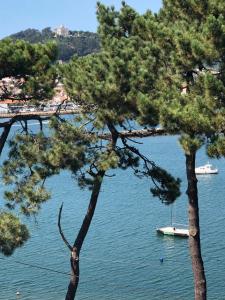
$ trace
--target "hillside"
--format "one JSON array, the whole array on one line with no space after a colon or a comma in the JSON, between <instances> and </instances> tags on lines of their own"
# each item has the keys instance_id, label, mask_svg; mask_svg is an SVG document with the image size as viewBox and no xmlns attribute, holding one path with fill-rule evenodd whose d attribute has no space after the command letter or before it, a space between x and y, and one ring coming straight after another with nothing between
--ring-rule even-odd
<instances>
[{"instance_id":1,"label":"hillside","mask_svg":"<svg viewBox=\"0 0 225 300\"><path fill-rule=\"evenodd\" d=\"M95 33L80 31L73 31L69 30L62 26L58 28L59 32L53 31L48 27L40 31L36 29L28 29L24 31L21 31L10 36L10 38L15 39L22 39L32 43L44 43L50 40L53 40L57 42L59 51L59 55L58 59L65 61L68 61L75 53L79 56L84 56L94 52L98 52L100 48L98 35Z\"/></svg>"}]
</instances>

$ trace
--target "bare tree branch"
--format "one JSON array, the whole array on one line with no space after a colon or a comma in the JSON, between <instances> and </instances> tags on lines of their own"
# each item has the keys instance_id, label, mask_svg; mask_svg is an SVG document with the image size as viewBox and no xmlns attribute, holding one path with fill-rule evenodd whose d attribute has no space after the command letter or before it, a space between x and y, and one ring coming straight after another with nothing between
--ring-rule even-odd
<instances>
[{"instance_id":1,"label":"bare tree branch","mask_svg":"<svg viewBox=\"0 0 225 300\"><path fill-rule=\"evenodd\" d=\"M73 248L69 243L65 237L62 230L61 225L61 216L63 207L63 203L62 203L59 211L58 218L58 224L59 232L61 236L61 237L65 244L68 248L71 252L73 249Z\"/></svg>"}]
</instances>

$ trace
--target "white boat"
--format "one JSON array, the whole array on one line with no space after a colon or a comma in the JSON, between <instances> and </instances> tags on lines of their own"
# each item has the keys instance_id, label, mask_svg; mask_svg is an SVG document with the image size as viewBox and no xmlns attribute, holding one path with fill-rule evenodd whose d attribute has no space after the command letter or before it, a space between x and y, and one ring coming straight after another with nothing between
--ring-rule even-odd
<instances>
[{"instance_id":1,"label":"white boat","mask_svg":"<svg viewBox=\"0 0 225 300\"><path fill-rule=\"evenodd\" d=\"M218 173L218 169L217 168L213 168L211 164L207 163L206 165L195 168L195 171L196 175L212 174L216 174Z\"/></svg>"},{"instance_id":2,"label":"white boat","mask_svg":"<svg viewBox=\"0 0 225 300\"><path fill-rule=\"evenodd\" d=\"M165 235L176 236L185 237L189 237L189 230L187 229L178 228L173 226L169 226L167 227L157 228L157 232Z\"/></svg>"},{"instance_id":3,"label":"white boat","mask_svg":"<svg viewBox=\"0 0 225 300\"><path fill-rule=\"evenodd\" d=\"M187 225L183 225L174 223L173 220L173 206L171 206L171 225L169 226L158 228L156 229L157 233L165 235L175 236L184 237L186 238L189 237L189 230L186 228L184 228L188 226Z\"/></svg>"}]
</instances>

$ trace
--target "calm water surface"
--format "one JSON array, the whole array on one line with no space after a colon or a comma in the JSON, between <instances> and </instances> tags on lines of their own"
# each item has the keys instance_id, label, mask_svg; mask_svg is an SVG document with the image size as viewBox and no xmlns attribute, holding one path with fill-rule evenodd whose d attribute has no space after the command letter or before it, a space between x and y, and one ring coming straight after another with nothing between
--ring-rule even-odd
<instances>
[{"instance_id":1,"label":"calm water surface","mask_svg":"<svg viewBox=\"0 0 225 300\"><path fill-rule=\"evenodd\" d=\"M134 177L130 171L113 171L117 176L110 178L105 178L95 215L81 254L80 261L81 274L77 300L158 300L163 298L170 300L188 300L193 299L193 282L188 245L188 240L157 235L154 229L158 226L168 225L170 221L170 208L163 205L157 199L152 197L149 191L151 184L147 179L141 180ZM12 257L0 259L0 300L7 300L63 300L69 279L68 275L28 267L15 263L18 261L56 270L63 273L70 273L69 260L70 254L59 237L57 226L57 216L60 205L64 202L62 225L66 236L72 243L80 225L88 204L89 192L79 190L69 173L65 172L49 181L48 185L52 192L52 199L43 206L36 223L32 220L27 221L31 229L32 238L20 249L16 251ZM202 249L208 283L208 300L225 300L225 287L224 283L225 275L225 243L224 239L225 231L225 207L224 203L225 181L225 160L216 161L212 163L219 168L219 174L214 176L205 176L199 177L199 190L201 222ZM169 170L173 175L178 176L182 179L182 190L185 191L186 185L183 153L178 144L178 137L155 137L145 139L140 147L144 153ZM173 208L176 222L187 224L187 200L184 192ZM198 154L197 165L205 164L208 160L203 150ZM160 263L160 257L164 257L164 262ZM19 297L15 295L17 291L21 293ZM1 184L1 194L4 188Z\"/></svg>"}]
</instances>

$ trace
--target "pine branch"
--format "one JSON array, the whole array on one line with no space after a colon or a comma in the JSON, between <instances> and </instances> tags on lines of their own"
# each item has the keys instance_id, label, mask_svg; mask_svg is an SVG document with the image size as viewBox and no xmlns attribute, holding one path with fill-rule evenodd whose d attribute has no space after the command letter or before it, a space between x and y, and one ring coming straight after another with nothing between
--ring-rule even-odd
<instances>
[{"instance_id":1,"label":"pine branch","mask_svg":"<svg viewBox=\"0 0 225 300\"><path fill-rule=\"evenodd\" d=\"M61 218L63 206L63 203L62 203L59 211L58 218L58 226L59 232L61 236L61 237L65 244L68 248L71 252L73 248L69 243L65 237L65 236L62 230L61 225Z\"/></svg>"}]
</instances>

